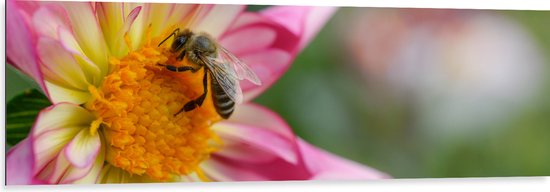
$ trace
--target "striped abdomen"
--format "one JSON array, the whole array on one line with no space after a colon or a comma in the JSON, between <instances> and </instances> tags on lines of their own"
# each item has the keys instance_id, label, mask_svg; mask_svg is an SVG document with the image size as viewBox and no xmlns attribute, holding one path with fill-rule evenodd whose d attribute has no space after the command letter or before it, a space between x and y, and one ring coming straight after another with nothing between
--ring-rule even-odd
<instances>
[{"instance_id":1,"label":"striped abdomen","mask_svg":"<svg viewBox=\"0 0 550 192\"><path fill-rule=\"evenodd\" d=\"M215 78L211 78L211 86L213 103L215 108L217 112L222 118L226 119L230 117L234 110L235 102L232 100L230 98L225 92L221 86L220 86Z\"/></svg>"}]
</instances>

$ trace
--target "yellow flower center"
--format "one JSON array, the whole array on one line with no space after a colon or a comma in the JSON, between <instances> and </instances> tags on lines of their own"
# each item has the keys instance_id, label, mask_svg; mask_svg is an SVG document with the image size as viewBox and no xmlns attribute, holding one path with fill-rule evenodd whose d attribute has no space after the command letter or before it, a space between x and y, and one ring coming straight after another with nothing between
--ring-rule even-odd
<instances>
[{"instance_id":1,"label":"yellow flower center","mask_svg":"<svg viewBox=\"0 0 550 192\"><path fill-rule=\"evenodd\" d=\"M96 113L99 119L92 123L92 134L97 131L104 135L107 147L106 156L106 161L113 166L118 167L132 174L145 175L160 181L174 180L179 175L186 175L194 172L201 176L199 164L206 159L217 147L220 143L215 134L210 130L210 126L221 119L217 114L211 100L208 96L202 106L188 112L184 112L174 115L189 101L196 98L203 93L202 80L202 70L196 73L186 72L178 73L167 70L156 64L189 65L186 60L177 62L174 54L167 47L158 47L153 43L149 42L139 50L132 52L120 59L111 59L110 63L113 67L113 71L104 79L101 88L89 87L94 99L85 105L90 110ZM99 130L99 124L104 125Z\"/></svg>"}]
</instances>

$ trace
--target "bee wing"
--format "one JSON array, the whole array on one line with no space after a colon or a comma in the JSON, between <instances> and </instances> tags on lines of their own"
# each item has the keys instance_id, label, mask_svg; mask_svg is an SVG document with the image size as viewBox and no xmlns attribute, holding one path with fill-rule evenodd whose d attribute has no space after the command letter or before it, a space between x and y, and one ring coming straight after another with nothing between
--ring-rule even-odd
<instances>
[{"instance_id":1,"label":"bee wing","mask_svg":"<svg viewBox=\"0 0 550 192\"><path fill-rule=\"evenodd\" d=\"M201 59L207 66L210 70L212 75L230 99L236 103L241 103L243 99L243 95L240 86L239 81L237 78L236 71L231 67L229 63L225 63L221 60L216 58L208 57L201 57Z\"/></svg>"},{"instance_id":2,"label":"bee wing","mask_svg":"<svg viewBox=\"0 0 550 192\"><path fill-rule=\"evenodd\" d=\"M240 80L246 79L253 83L257 85L261 85L261 81L260 80L250 67L248 67L245 63L241 61L234 55L222 46L217 46L219 47L219 51L218 58L222 60L221 62L226 63L236 72L236 77L239 81Z\"/></svg>"}]
</instances>

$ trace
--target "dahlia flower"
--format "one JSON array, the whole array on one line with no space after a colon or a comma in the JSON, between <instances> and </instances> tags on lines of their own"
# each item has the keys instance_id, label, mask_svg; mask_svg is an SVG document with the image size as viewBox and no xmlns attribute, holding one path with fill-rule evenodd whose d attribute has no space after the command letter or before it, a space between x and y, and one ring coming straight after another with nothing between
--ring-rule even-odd
<instances>
[{"instance_id":1,"label":"dahlia flower","mask_svg":"<svg viewBox=\"0 0 550 192\"><path fill-rule=\"evenodd\" d=\"M249 101L265 90L285 72L293 60L334 12L334 8L308 7L272 7L257 13L247 12L240 5L202 5L123 3L51 2L15 1L9 0L7 4L7 55L9 63L35 80L53 104L40 112L28 137L9 150L7 157L7 184L111 183L146 182L211 181L292 180L325 179L369 179L386 178L385 174L318 149L295 136L287 124L273 112ZM206 31L223 46L249 65L263 82L261 86L243 82L244 103L237 106L234 115L228 120L223 120L216 112L210 99L197 109L174 115L186 102L202 93L202 75L189 72L177 73L166 70L156 64L169 62L184 65L186 61L176 62L168 46L157 45L176 28L192 27L194 31Z\"/></svg>"}]
</instances>

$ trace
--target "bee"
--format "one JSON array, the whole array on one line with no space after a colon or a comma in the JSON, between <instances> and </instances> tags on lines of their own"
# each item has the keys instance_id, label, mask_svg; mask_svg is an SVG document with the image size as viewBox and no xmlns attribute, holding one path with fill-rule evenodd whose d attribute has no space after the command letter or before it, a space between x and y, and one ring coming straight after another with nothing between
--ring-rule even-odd
<instances>
[{"instance_id":1,"label":"bee","mask_svg":"<svg viewBox=\"0 0 550 192\"><path fill-rule=\"evenodd\" d=\"M170 51L177 54L176 60L180 61L185 58L195 66L176 66L168 64L157 64L170 71L177 72L181 72L190 71L194 73L204 67L203 84L203 94L196 98L186 103L175 115L184 111L187 112L201 106L207 95L208 91L208 79L210 79L210 87L211 85L213 103L217 113L223 118L228 119L234 111L235 103L242 103L243 95L238 81L245 79L257 85L261 85L261 81L253 71L248 66L227 50L216 42L211 36L203 32L199 33L195 33L188 29L181 31L178 27L165 39L159 43L159 47L171 37L175 37L171 46Z\"/></svg>"}]
</instances>

